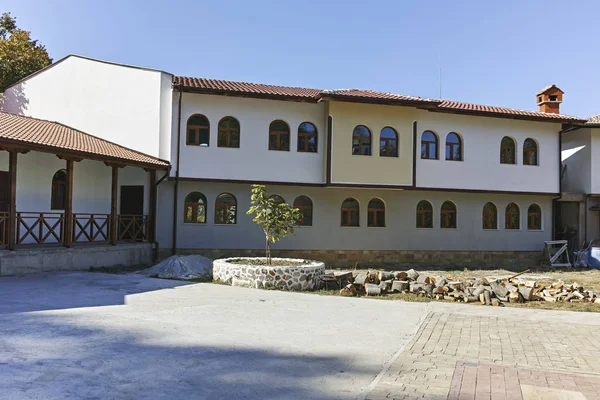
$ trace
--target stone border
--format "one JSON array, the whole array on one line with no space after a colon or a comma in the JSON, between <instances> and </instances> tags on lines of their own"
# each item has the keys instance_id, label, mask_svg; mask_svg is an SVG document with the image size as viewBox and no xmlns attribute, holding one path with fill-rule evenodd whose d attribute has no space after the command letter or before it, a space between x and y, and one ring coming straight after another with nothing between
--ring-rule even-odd
<instances>
[{"instance_id":1,"label":"stone border","mask_svg":"<svg viewBox=\"0 0 600 400\"><path fill-rule=\"evenodd\" d=\"M230 258L213 260L213 281L220 283L229 284L233 286L237 286L267 289L276 289L294 291L303 291L319 289L325 269L325 263L317 261L291 258L277 258L278 261L284 260L292 262L301 262L305 264L301 266L261 266L245 264L234 264L229 261L236 260L251 260L264 259L264 257L232 257Z\"/></svg>"}]
</instances>

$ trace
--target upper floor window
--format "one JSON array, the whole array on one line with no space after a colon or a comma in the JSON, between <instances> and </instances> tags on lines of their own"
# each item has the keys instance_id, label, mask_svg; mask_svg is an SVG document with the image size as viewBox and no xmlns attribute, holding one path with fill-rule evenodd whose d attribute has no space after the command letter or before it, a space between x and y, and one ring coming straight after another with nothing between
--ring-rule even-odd
<instances>
[{"instance_id":1,"label":"upper floor window","mask_svg":"<svg viewBox=\"0 0 600 400\"><path fill-rule=\"evenodd\" d=\"M368 227L385 227L385 205L382 200L378 199L371 199L368 204Z\"/></svg>"},{"instance_id":2,"label":"upper floor window","mask_svg":"<svg viewBox=\"0 0 600 400\"><path fill-rule=\"evenodd\" d=\"M462 143L461 139L458 134L452 132L447 135L446 140L446 160L458 161L462 161Z\"/></svg>"},{"instance_id":3,"label":"upper floor window","mask_svg":"<svg viewBox=\"0 0 600 400\"><path fill-rule=\"evenodd\" d=\"M206 147L209 146L210 134L210 126L209 121L206 116L198 114L192 116L188 119L187 126L187 137L186 144Z\"/></svg>"},{"instance_id":4,"label":"upper floor window","mask_svg":"<svg viewBox=\"0 0 600 400\"><path fill-rule=\"evenodd\" d=\"M293 207L299 209L302 215L302 217L298 224L300 226L312 226L312 215L313 205L311 199L308 197L303 195L298 197L294 200Z\"/></svg>"},{"instance_id":5,"label":"upper floor window","mask_svg":"<svg viewBox=\"0 0 600 400\"><path fill-rule=\"evenodd\" d=\"M218 141L217 146L219 147L240 148L240 125L238 120L230 116L222 118L219 122L218 127Z\"/></svg>"},{"instance_id":6,"label":"upper floor window","mask_svg":"<svg viewBox=\"0 0 600 400\"><path fill-rule=\"evenodd\" d=\"M505 136L501 142L500 163L505 164L516 164L516 147L515 142L512 138Z\"/></svg>"},{"instance_id":7,"label":"upper floor window","mask_svg":"<svg viewBox=\"0 0 600 400\"><path fill-rule=\"evenodd\" d=\"M187 195L185 199L184 206L184 223L206 223L206 203L207 205L206 197L202 193L198 192L192 192Z\"/></svg>"},{"instance_id":8,"label":"upper floor window","mask_svg":"<svg viewBox=\"0 0 600 400\"><path fill-rule=\"evenodd\" d=\"M303 122L298 129L298 137L297 152L308 152L317 153L317 138L318 140L317 128L312 123L308 122Z\"/></svg>"},{"instance_id":9,"label":"upper floor window","mask_svg":"<svg viewBox=\"0 0 600 400\"><path fill-rule=\"evenodd\" d=\"M483 221L483 229L497 229L498 227L497 212L497 208L495 204L491 202L484 204L482 217Z\"/></svg>"},{"instance_id":10,"label":"upper floor window","mask_svg":"<svg viewBox=\"0 0 600 400\"><path fill-rule=\"evenodd\" d=\"M66 197L67 175L66 171L62 169L56 172L53 176L52 180L51 195L51 210L65 210Z\"/></svg>"},{"instance_id":11,"label":"upper floor window","mask_svg":"<svg viewBox=\"0 0 600 400\"><path fill-rule=\"evenodd\" d=\"M364 155L371 156L371 132L365 125L359 125L354 128L353 133L353 140L352 155Z\"/></svg>"},{"instance_id":12,"label":"upper floor window","mask_svg":"<svg viewBox=\"0 0 600 400\"><path fill-rule=\"evenodd\" d=\"M342 203L341 212L341 226L359 227L359 204L357 200L353 198L348 198Z\"/></svg>"},{"instance_id":13,"label":"upper floor window","mask_svg":"<svg viewBox=\"0 0 600 400\"><path fill-rule=\"evenodd\" d=\"M269 196L269 199L271 199L276 203L274 204L279 205L285 203L285 200L280 196L276 194L272 194L274 195Z\"/></svg>"},{"instance_id":14,"label":"upper floor window","mask_svg":"<svg viewBox=\"0 0 600 400\"><path fill-rule=\"evenodd\" d=\"M456 206L453 202L449 201L445 201L442 205L440 214L441 220L441 228L450 229L455 229L457 226L457 211Z\"/></svg>"},{"instance_id":15,"label":"upper floor window","mask_svg":"<svg viewBox=\"0 0 600 400\"><path fill-rule=\"evenodd\" d=\"M276 120L271 123L269 127L269 150L289 151L290 141L290 129L287 123L281 120Z\"/></svg>"},{"instance_id":16,"label":"upper floor window","mask_svg":"<svg viewBox=\"0 0 600 400\"><path fill-rule=\"evenodd\" d=\"M386 127L381 130L380 135L380 157L398 157L398 134L392 127Z\"/></svg>"},{"instance_id":17,"label":"upper floor window","mask_svg":"<svg viewBox=\"0 0 600 400\"><path fill-rule=\"evenodd\" d=\"M217 198L215 204L215 224L236 224L237 216L237 202L236 197L229 193L221 193Z\"/></svg>"},{"instance_id":18,"label":"upper floor window","mask_svg":"<svg viewBox=\"0 0 600 400\"><path fill-rule=\"evenodd\" d=\"M536 204L531 204L528 209L528 230L542 230L542 215L540 206Z\"/></svg>"},{"instance_id":19,"label":"upper floor window","mask_svg":"<svg viewBox=\"0 0 600 400\"><path fill-rule=\"evenodd\" d=\"M438 137L434 132L430 131L426 131L422 133L421 142L421 159L438 159Z\"/></svg>"},{"instance_id":20,"label":"upper floor window","mask_svg":"<svg viewBox=\"0 0 600 400\"><path fill-rule=\"evenodd\" d=\"M416 223L416 228L433 228L433 207L429 201L424 200L419 202L417 206Z\"/></svg>"},{"instance_id":21,"label":"upper floor window","mask_svg":"<svg viewBox=\"0 0 600 400\"><path fill-rule=\"evenodd\" d=\"M518 205L511 203L507 205L505 212L505 229L517 230L520 229L520 211Z\"/></svg>"},{"instance_id":22,"label":"upper floor window","mask_svg":"<svg viewBox=\"0 0 600 400\"><path fill-rule=\"evenodd\" d=\"M524 141L523 148L523 165L538 165L538 148L537 143L534 139L528 138Z\"/></svg>"}]
</instances>

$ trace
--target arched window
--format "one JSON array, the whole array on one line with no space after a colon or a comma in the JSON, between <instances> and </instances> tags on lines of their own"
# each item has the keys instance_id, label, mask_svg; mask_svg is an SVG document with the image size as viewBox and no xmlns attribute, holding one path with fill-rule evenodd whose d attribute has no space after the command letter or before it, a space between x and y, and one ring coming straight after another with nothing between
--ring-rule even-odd
<instances>
[{"instance_id":1,"label":"arched window","mask_svg":"<svg viewBox=\"0 0 600 400\"><path fill-rule=\"evenodd\" d=\"M378 199L371 199L368 204L368 227L385 227L385 205L382 200Z\"/></svg>"},{"instance_id":2,"label":"arched window","mask_svg":"<svg viewBox=\"0 0 600 400\"><path fill-rule=\"evenodd\" d=\"M187 195L185 199L184 206L184 223L206 223L206 207L207 203L206 198L202 193L198 192L192 192Z\"/></svg>"},{"instance_id":3,"label":"arched window","mask_svg":"<svg viewBox=\"0 0 600 400\"><path fill-rule=\"evenodd\" d=\"M53 176L52 180L51 195L51 210L64 210L65 208L66 197L67 175L66 171L62 169L56 172Z\"/></svg>"},{"instance_id":4,"label":"arched window","mask_svg":"<svg viewBox=\"0 0 600 400\"><path fill-rule=\"evenodd\" d=\"M462 143L461 139L458 134L452 132L447 135L446 140L446 160L458 161L462 161Z\"/></svg>"},{"instance_id":5,"label":"arched window","mask_svg":"<svg viewBox=\"0 0 600 400\"><path fill-rule=\"evenodd\" d=\"M219 121L218 128L218 139L217 146L219 147L240 148L240 125L238 120L232 117L228 116L223 118Z\"/></svg>"},{"instance_id":6,"label":"arched window","mask_svg":"<svg viewBox=\"0 0 600 400\"><path fill-rule=\"evenodd\" d=\"M505 164L516 164L516 157L515 155L516 151L516 147L515 142L512 138L505 136L501 142L500 163Z\"/></svg>"},{"instance_id":7,"label":"arched window","mask_svg":"<svg viewBox=\"0 0 600 400\"><path fill-rule=\"evenodd\" d=\"M416 223L416 228L433 228L433 208L430 202L424 200L419 202L417 206Z\"/></svg>"},{"instance_id":8,"label":"arched window","mask_svg":"<svg viewBox=\"0 0 600 400\"><path fill-rule=\"evenodd\" d=\"M302 214L302 217L298 224L298 225L303 226L312 226L312 212L313 206L312 202L310 198L302 195L298 197L294 200L293 207L299 209Z\"/></svg>"},{"instance_id":9,"label":"arched window","mask_svg":"<svg viewBox=\"0 0 600 400\"><path fill-rule=\"evenodd\" d=\"M192 116L188 119L187 126L187 137L186 144L206 147L209 146L210 132L210 126L209 121L206 116L198 114Z\"/></svg>"},{"instance_id":10,"label":"arched window","mask_svg":"<svg viewBox=\"0 0 600 400\"><path fill-rule=\"evenodd\" d=\"M538 148L537 144L535 140L528 137L524 142L523 147L523 165L538 165Z\"/></svg>"},{"instance_id":11,"label":"arched window","mask_svg":"<svg viewBox=\"0 0 600 400\"><path fill-rule=\"evenodd\" d=\"M269 129L269 150L289 151L290 139L290 129L287 123L281 120L275 120L270 124Z\"/></svg>"},{"instance_id":12,"label":"arched window","mask_svg":"<svg viewBox=\"0 0 600 400\"><path fill-rule=\"evenodd\" d=\"M359 204L357 200L353 198L348 198L342 203L341 212L341 226L359 227Z\"/></svg>"},{"instance_id":13,"label":"arched window","mask_svg":"<svg viewBox=\"0 0 600 400\"><path fill-rule=\"evenodd\" d=\"M317 129L314 124L308 122L304 122L299 125L298 132L298 137L297 152L308 152L317 153L317 142L318 136Z\"/></svg>"},{"instance_id":14,"label":"arched window","mask_svg":"<svg viewBox=\"0 0 600 400\"><path fill-rule=\"evenodd\" d=\"M354 128L353 133L353 140L352 155L371 155L371 132L365 125L359 125Z\"/></svg>"},{"instance_id":15,"label":"arched window","mask_svg":"<svg viewBox=\"0 0 600 400\"><path fill-rule=\"evenodd\" d=\"M540 206L536 204L531 204L528 209L528 230L542 230L542 215Z\"/></svg>"},{"instance_id":16,"label":"arched window","mask_svg":"<svg viewBox=\"0 0 600 400\"><path fill-rule=\"evenodd\" d=\"M421 142L421 159L438 159L438 138L436 134L431 131L426 131L422 133Z\"/></svg>"},{"instance_id":17,"label":"arched window","mask_svg":"<svg viewBox=\"0 0 600 400\"><path fill-rule=\"evenodd\" d=\"M507 205L505 212L505 229L514 230L520 230L520 211L518 205L511 203Z\"/></svg>"},{"instance_id":18,"label":"arched window","mask_svg":"<svg viewBox=\"0 0 600 400\"><path fill-rule=\"evenodd\" d=\"M398 134L392 127L386 127L381 130L380 135L380 157L398 157Z\"/></svg>"},{"instance_id":19,"label":"arched window","mask_svg":"<svg viewBox=\"0 0 600 400\"><path fill-rule=\"evenodd\" d=\"M226 193L221 193L217 198L215 204L215 224L236 224L237 216L237 202L236 198L232 194Z\"/></svg>"},{"instance_id":20,"label":"arched window","mask_svg":"<svg viewBox=\"0 0 600 400\"><path fill-rule=\"evenodd\" d=\"M491 202L489 202L484 205L483 210L482 216L483 222L483 229L498 229L497 208L495 204Z\"/></svg>"},{"instance_id":21,"label":"arched window","mask_svg":"<svg viewBox=\"0 0 600 400\"><path fill-rule=\"evenodd\" d=\"M278 205L285 203L285 200L280 196L276 194L272 194L274 195L269 196L269 200L270 199L274 200L275 204Z\"/></svg>"},{"instance_id":22,"label":"arched window","mask_svg":"<svg viewBox=\"0 0 600 400\"><path fill-rule=\"evenodd\" d=\"M440 213L441 221L441 228L448 229L455 229L457 226L457 211L456 207L454 203L450 201L446 201L442 204Z\"/></svg>"}]
</instances>

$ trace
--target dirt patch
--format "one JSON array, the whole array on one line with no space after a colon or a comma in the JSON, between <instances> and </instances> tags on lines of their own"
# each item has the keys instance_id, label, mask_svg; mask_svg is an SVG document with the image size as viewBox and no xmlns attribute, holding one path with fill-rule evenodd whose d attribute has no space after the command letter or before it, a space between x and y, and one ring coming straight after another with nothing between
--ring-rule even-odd
<instances>
[{"instance_id":1,"label":"dirt patch","mask_svg":"<svg viewBox=\"0 0 600 400\"><path fill-rule=\"evenodd\" d=\"M309 264L309 262L292 261L285 259L272 259L270 264L267 264L266 259L256 259L245 258L241 259L230 259L226 261L231 264L242 265L262 266L269 267L297 267Z\"/></svg>"}]
</instances>

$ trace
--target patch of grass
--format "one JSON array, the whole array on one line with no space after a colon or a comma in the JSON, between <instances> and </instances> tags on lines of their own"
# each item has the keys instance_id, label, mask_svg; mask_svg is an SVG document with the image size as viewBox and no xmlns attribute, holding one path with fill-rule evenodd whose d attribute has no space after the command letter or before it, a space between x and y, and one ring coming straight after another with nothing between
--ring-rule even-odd
<instances>
[{"instance_id":1,"label":"patch of grass","mask_svg":"<svg viewBox=\"0 0 600 400\"><path fill-rule=\"evenodd\" d=\"M89 272L105 273L116 274L122 274L140 271L146 269L150 267L149 265L141 264L137 264L135 265L122 265L107 267L90 267Z\"/></svg>"}]
</instances>

